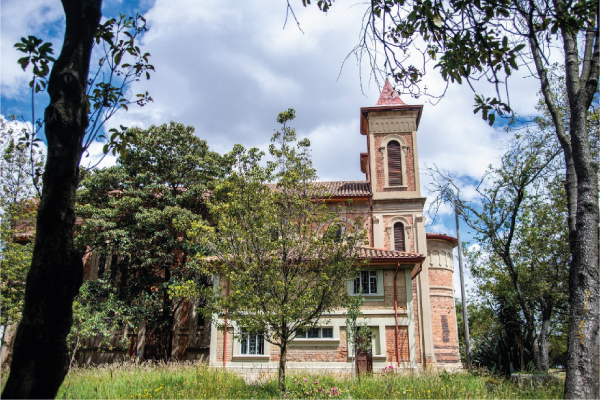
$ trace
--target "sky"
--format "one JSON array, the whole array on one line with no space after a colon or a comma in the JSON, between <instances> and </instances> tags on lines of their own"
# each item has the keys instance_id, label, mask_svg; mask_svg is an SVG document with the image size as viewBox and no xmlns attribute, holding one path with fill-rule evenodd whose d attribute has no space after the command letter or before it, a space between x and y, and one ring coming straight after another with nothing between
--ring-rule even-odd
<instances>
[{"instance_id":1,"label":"sky","mask_svg":"<svg viewBox=\"0 0 600 400\"><path fill-rule=\"evenodd\" d=\"M103 18L116 16L120 13L145 15L149 28L139 46L151 55L150 59L156 70L151 79L138 82L131 89L131 93L149 92L155 101L142 108L132 106L128 112L120 112L109 121L109 127L147 127L174 121L194 126L197 135L208 142L211 149L222 153L230 151L235 143L267 149L272 132L277 128L276 116L280 112L294 107L297 116L292 125L300 138L309 137L312 147L313 162L321 180L362 180L366 178L360 170L359 154L366 151L366 138L359 133L359 107L375 106L381 89L371 77L366 63L360 66L354 56L347 57L358 42L362 17L369 2L337 1L325 15L315 5L305 8L300 0L290 0L301 29L290 19L285 27L286 0L262 0L227 2L208 0L103 0ZM442 100L434 106L425 98L416 99L400 92L401 99L408 104L424 104L423 114L417 135L423 195L430 199L435 196L427 190L430 180L423 172L425 167L434 165L460 179L467 193L473 193L472 183L480 179L488 166L498 161L508 136L500 123L491 128L473 112L473 93L468 86L451 85ZM59 53L64 32L64 14L59 0L1 0L0 115L18 114L26 120L31 120L31 100L27 85L31 77L16 63L20 55L12 46L23 36L35 35L54 44L55 56ZM523 73L512 78L511 105L518 114L527 115L534 113L539 83ZM450 209L443 208L436 219L428 218L428 231L456 235L454 219ZM432 70L422 82L432 91L440 93L446 84ZM96 143L89 149L89 156L81 161L85 165L93 164L101 155L102 143ZM35 114L41 116L48 99L41 96ZM466 226L461 225L461 240L469 240L473 237ZM100 166L114 164L114 157L107 157Z\"/></svg>"}]
</instances>

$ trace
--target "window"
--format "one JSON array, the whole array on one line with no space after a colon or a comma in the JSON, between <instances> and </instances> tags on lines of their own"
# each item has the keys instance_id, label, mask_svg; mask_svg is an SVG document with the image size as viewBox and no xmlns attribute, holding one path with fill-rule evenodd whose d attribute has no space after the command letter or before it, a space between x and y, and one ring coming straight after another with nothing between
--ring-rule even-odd
<instances>
[{"instance_id":1,"label":"window","mask_svg":"<svg viewBox=\"0 0 600 400\"><path fill-rule=\"evenodd\" d=\"M298 331L295 338L316 339L322 338L329 339L333 339L333 327L327 328L313 328L306 331Z\"/></svg>"},{"instance_id":2,"label":"window","mask_svg":"<svg viewBox=\"0 0 600 400\"><path fill-rule=\"evenodd\" d=\"M394 249L397 251L406 251L405 241L404 230L404 226L401 222L396 222L393 227L394 233Z\"/></svg>"},{"instance_id":3,"label":"window","mask_svg":"<svg viewBox=\"0 0 600 400\"><path fill-rule=\"evenodd\" d=\"M324 239L329 239L333 240L334 243L338 243L342 242L343 228L342 224L331 224L327 229L324 236Z\"/></svg>"},{"instance_id":4,"label":"window","mask_svg":"<svg viewBox=\"0 0 600 400\"><path fill-rule=\"evenodd\" d=\"M98 275L97 273L98 278L102 277L105 271L106 265L106 255L102 254L100 257L98 267Z\"/></svg>"},{"instance_id":5,"label":"window","mask_svg":"<svg viewBox=\"0 0 600 400\"><path fill-rule=\"evenodd\" d=\"M377 271L362 271L359 276L355 279L354 284L354 294L359 294L361 287L363 294L378 294Z\"/></svg>"},{"instance_id":6,"label":"window","mask_svg":"<svg viewBox=\"0 0 600 400\"><path fill-rule=\"evenodd\" d=\"M396 141L390 141L387 146L388 166L388 180L389 186L401 186L403 183L402 174L402 149L400 143Z\"/></svg>"},{"instance_id":7,"label":"window","mask_svg":"<svg viewBox=\"0 0 600 400\"><path fill-rule=\"evenodd\" d=\"M246 355L264 355L264 338L262 334L258 334L242 333L241 340L241 354Z\"/></svg>"},{"instance_id":8,"label":"window","mask_svg":"<svg viewBox=\"0 0 600 400\"><path fill-rule=\"evenodd\" d=\"M204 313L200 312L197 312L197 328L200 329L204 329L205 327L206 321Z\"/></svg>"}]
</instances>

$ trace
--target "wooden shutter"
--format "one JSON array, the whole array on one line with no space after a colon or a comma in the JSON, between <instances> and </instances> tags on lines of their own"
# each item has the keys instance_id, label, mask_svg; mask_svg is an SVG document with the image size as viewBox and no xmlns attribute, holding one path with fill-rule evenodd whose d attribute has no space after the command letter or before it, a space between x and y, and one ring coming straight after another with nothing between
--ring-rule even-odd
<instances>
[{"instance_id":1,"label":"wooden shutter","mask_svg":"<svg viewBox=\"0 0 600 400\"><path fill-rule=\"evenodd\" d=\"M396 141L390 141L387 146L388 164L388 180L389 186L398 186L402 185L402 167L401 148L400 144Z\"/></svg>"},{"instance_id":2,"label":"wooden shutter","mask_svg":"<svg viewBox=\"0 0 600 400\"><path fill-rule=\"evenodd\" d=\"M402 223L398 222L394 224L394 247L396 251L406 251L405 246L404 230L404 226Z\"/></svg>"}]
</instances>

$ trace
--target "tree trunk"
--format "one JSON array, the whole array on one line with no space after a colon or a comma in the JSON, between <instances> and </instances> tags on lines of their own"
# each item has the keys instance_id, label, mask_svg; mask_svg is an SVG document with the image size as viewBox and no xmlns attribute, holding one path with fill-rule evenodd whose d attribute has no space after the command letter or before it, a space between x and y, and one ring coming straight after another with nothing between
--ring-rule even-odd
<instances>
[{"instance_id":1,"label":"tree trunk","mask_svg":"<svg viewBox=\"0 0 600 400\"><path fill-rule=\"evenodd\" d=\"M536 370L539 372L542 372L540 348L539 343L539 339L540 339L536 332L534 326L534 330L530 333L530 337L529 342L530 342L530 346L533 352L533 358Z\"/></svg>"},{"instance_id":2,"label":"tree trunk","mask_svg":"<svg viewBox=\"0 0 600 400\"><path fill-rule=\"evenodd\" d=\"M598 196L598 176L589 149L586 114L587 110L575 105L572 109L571 130L571 140L573 148L573 156L577 177L577 201L576 228L574 245L571 249L572 259L569 275L569 324L567 370L565 385L565 398L583 398L594 399L600 397L600 384L598 376L600 370L599 310L599 238L598 233L599 219Z\"/></svg>"},{"instance_id":3,"label":"tree trunk","mask_svg":"<svg viewBox=\"0 0 600 400\"><path fill-rule=\"evenodd\" d=\"M82 141L88 124L86 90L93 39L101 16L101 0L62 0L66 18L66 27L64 43L59 57L52 68L48 88L50 103L45 112L45 130L48 143L48 153L44 177L43 190L37 216L36 237L31 266L27 279L23 317L16 335L10 373L2 395L3 398L54 398L68 371L68 350L66 339L72 324L72 303L83 280L83 267L81 255L76 252L73 241L75 192L77 188Z\"/></svg>"},{"instance_id":4,"label":"tree trunk","mask_svg":"<svg viewBox=\"0 0 600 400\"><path fill-rule=\"evenodd\" d=\"M565 76L570 109L570 130L566 132L555 104L547 76L547 71L542 62L535 38L535 31L531 29L530 46L546 104L554 122L557 136L564 150L567 169L567 179L566 186L569 214L570 247L572 258L569 270L569 320L567 366L565 385L565 398L600 398L600 382L598 375L600 371L599 302L599 239L598 172L591 156L587 125L587 113L597 89L600 72L600 49L598 29L596 23L598 15L591 15L589 25L583 41L584 54L580 59L577 39L568 23L560 22L565 60ZM552 0L557 8L567 6L563 0Z\"/></svg>"},{"instance_id":5,"label":"tree trunk","mask_svg":"<svg viewBox=\"0 0 600 400\"><path fill-rule=\"evenodd\" d=\"M279 376L278 375L279 382L279 388L282 393L285 393L286 389L285 376L286 371L287 349L287 343L283 343L281 347L280 346L281 353L279 363L279 372L278 370Z\"/></svg>"},{"instance_id":6,"label":"tree trunk","mask_svg":"<svg viewBox=\"0 0 600 400\"><path fill-rule=\"evenodd\" d=\"M540 365L542 369L537 371L547 373L549 368L549 334L550 326L551 322L549 318L543 320L538 342L539 342L540 358Z\"/></svg>"}]
</instances>

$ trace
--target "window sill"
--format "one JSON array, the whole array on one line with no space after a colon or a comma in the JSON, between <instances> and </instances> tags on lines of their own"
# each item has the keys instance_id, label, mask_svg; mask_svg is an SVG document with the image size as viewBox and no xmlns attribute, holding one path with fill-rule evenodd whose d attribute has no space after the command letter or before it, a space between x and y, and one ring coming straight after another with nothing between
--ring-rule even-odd
<instances>
[{"instance_id":1,"label":"window sill","mask_svg":"<svg viewBox=\"0 0 600 400\"><path fill-rule=\"evenodd\" d=\"M375 361L384 361L388 358L387 357L384 353L384 355L372 355L372 360ZM355 357L351 354L349 354L348 357L349 360L353 360L354 358Z\"/></svg>"},{"instance_id":2,"label":"window sill","mask_svg":"<svg viewBox=\"0 0 600 400\"><path fill-rule=\"evenodd\" d=\"M384 295L376 294L363 294L363 297L364 301L384 301ZM355 297L359 295L357 294L350 294Z\"/></svg>"},{"instance_id":3,"label":"window sill","mask_svg":"<svg viewBox=\"0 0 600 400\"><path fill-rule=\"evenodd\" d=\"M385 187L384 185L384 189L388 189L403 188L408 188L408 185L404 185L390 186L386 185Z\"/></svg>"},{"instance_id":4,"label":"window sill","mask_svg":"<svg viewBox=\"0 0 600 400\"><path fill-rule=\"evenodd\" d=\"M292 340L289 344L292 345L335 345L339 344L340 339L338 338L316 338L312 339L306 338L297 338Z\"/></svg>"},{"instance_id":5,"label":"window sill","mask_svg":"<svg viewBox=\"0 0 600 400\"><path fill-rule=\"evenodd\" d=\"M270 355L233 355L232 357L232 361L269 361L270 359Z\"/></svg>"}]
</instances>

